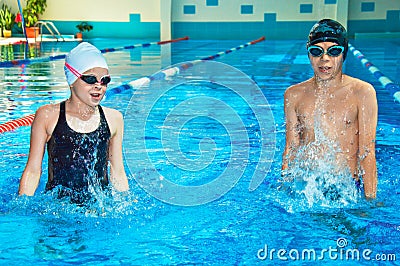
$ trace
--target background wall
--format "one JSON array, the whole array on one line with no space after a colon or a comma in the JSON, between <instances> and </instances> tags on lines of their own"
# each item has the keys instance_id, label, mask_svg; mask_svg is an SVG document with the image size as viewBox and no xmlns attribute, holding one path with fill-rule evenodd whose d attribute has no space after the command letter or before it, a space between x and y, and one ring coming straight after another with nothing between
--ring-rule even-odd
<instances>
[{"instance_id":1,"label":"background wall","mask_svg":"<svg viewBox=\"0 0 400 266\"><path fill-rule=\"evenodd\" d=\"M321 18L332 18L337 20L347 27L350 37L360 33L400 33L400 0L254 0L116 0L112 1L90 0L47 0L48 7L40 19L53 21L62 34L74 34L78 31L75 26L82 21L88 21L95 28L90 32L85 34L87 38L96 37L131 38L165 39L189 36L193 39L250 39L265 36L270 39L303 39L313 24ZM17 0L2 0L14 8L17 12ZM25 1L21 0L23 7Z\"/></svg>"}]
</instances>

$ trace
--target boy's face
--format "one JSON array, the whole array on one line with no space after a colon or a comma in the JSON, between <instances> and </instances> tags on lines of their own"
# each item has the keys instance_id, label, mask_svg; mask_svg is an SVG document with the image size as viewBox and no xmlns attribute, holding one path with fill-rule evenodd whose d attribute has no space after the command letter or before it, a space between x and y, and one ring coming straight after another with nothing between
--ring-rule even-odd
<instances>
[{"instance_id":1,"label":"boy's face","mask_svg":"<svg viewBox=\"0 0 400 266\"><path fill-rule=\"evenodd\" d=\"M324 53L320 56L315 56L308 54L311 65L314 71L314 75L321 80L330 80L335 78L342 73L343 57L343 53L341 53L337 56L334 56L327 54L328 49L334 46L338 46L338 44L333 42L321 42L314 45L319 47L323 49Z\"/></svg>"}]
</instances>

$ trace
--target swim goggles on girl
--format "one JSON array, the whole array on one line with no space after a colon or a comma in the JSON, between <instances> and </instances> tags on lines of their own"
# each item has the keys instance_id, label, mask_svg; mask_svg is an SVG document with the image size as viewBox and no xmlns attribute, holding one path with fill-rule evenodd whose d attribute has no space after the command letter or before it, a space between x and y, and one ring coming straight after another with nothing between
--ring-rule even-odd
<instances>
[{"instance_id":1,"label":"swim goggles on girl","mask_svg":"<svg viewBox=\"0 0 400 266\"><path fill-rule=\"evenodd\" d=\"M77 70L67 63L65 63L65 66L76 76L82 80L86 83L92 85L96 83L100 83L102 85L106 85L110 83L111 79L110 75L105 75L100 78L100 81L98 81L96 76L95 75L87 74L80 74Z\"/></svg>"},{"instance_id":2,"label":"swim goggles on girl","mask_svg":"<svg viewBox=\"0 0 400 266\"><path fill-rule=\"evenodd\" d=\"M336 45L338 46L330 46L325 53L324 49L318 46L313 45L307 48L308 52L314 57L320 57L324 54L326 54L330 56L335 57L339 56L344 51L344 47L342 46Z\"/></svg>"}]
</instances>

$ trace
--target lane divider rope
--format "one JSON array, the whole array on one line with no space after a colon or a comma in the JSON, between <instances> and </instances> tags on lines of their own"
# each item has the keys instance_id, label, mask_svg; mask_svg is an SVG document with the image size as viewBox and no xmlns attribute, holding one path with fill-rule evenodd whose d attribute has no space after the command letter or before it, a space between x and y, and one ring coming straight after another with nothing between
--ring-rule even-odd
<instances>
[{"instance_id":1,"label":"lane divider rope","mask_svg":"<svg viewBox=\"0 0 400 266\"><path fill-rule=\"evenodd\" d=\"M143 77L138 79L111 89L107 91L105 97L109 97L113 94L120 93L124 91L146 85L154 80L159 80L179 74L179 72L193 66L193 65L210 60L213 60L223 55L232 53L233 52L244 48L251 45L264 41L265 37L260 38L252 41L224 51L196 60L186 63L182 64L178 67L169 68L165 70L158 72L151 76L147 77Z\"/></svg>"},{"instance_id":2,"label":"lane divider rope","mask_svg":"<svg viewBox=\"0 0 400 266\"><path fill-rule=\"evenodd\" d=\"M17 119L1 124L0 125L0 133L2 133L13 130L19 127L24 126L30 126L32 123L35 115L33 114Z\"/></svg>"},{"instance_id":3,"label":"lane divider rope","mask_svg":"<svg viewBox=\"0 0 400 266\"><path fill-rule=\"evenodd\" d=\"M67 54L60 54L58 55L51 56L45 57L41 57L25 59L12 60L8 61L0 62L0 68L14 67L15 66L31 64L35 63L53 61L63 59L65 58ZM170 40L154 42L138 44L121 47L115 48L107 48L99 50L103 53L113 52L118 51L129 49L140 48L140 47L145 48L154 45L162 45L181 41L185 40L189 40L189 37L184 37Z\"/></svg>"},{"instance_id":4,"label":"lane divider rope","mask_svg":"<svg viewBox=\"0 0 400 266\"><path fill-rule=\"evenodd\" d=\"M353 54L370 73L377 78L382 85L390 94L394 99L394 101L400 103L400 87L387 77L362 54L359 50L355 49L355 47L350 44L349 45L349 49Z\"/></svg>"},{"instance_id":5,"label":"lane divider rope","mask_svg":"<svg viewBox=\"0 0 400 266\"><path fill-rule=\"evenodd\" d=\"M225 54L230 54L231 52L239 50L251 45L264 41L265 37L260 38L244 44L213 55L209 56L180 65L176 67L166 69L148 77L143 77L132 81L128 83L117 86L106 91L105 97L120 93L124 91L140 87L149 83L153 80L158 80L173 76L186 69L190 68L196 64L204 62L209 60L213 60ZM34 118L34 114L32 114L27 116L7 122L3 124L0 124L0 133L2 133L13 130L21 126L30 126Z\"/></svg>"}]
</instances>

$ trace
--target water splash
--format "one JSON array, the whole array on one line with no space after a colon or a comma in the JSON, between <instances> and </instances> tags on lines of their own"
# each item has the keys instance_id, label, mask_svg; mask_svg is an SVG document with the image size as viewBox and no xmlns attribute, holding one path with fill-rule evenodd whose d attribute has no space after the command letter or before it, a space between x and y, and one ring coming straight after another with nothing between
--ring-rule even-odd
<instances>
[{"instance_id":1,"label":"water splash","mask_svg":"<svg viewBox=\"0 0 400 266\"><path fill-rule=\"evenodd\" d=\"M78 220L86 218L130 218L135 217L135 214L146 211L146 215L142 215L137 219L151 219L155 215L156 203L151 201L149 196L142 193L134 193L133 191L121 192L116 191L111 188L97 193L94 198L87 201L83 204L72 203L68 197L59 198L57 188L47 192L38 193L33 197L15 195L4 207L3 214L7 213L15 215L27 216L31 217L64 218L70 220Z\"/></svg>"},{"instance_id":2,"label":"water splash","mask_svg":"<svg viewBox=\"0 0 400 266\"><path fill-rule=\"evenodd\" d=\"M336 152L337 147L317 141L303 147L299 150L296 157L291 163L285 177L280 182L280 190L285 190L293 201L292 203L298 206L309 207L317 206L326 207L340 207L347 206L351 204L357 203L360 196L360 192L356 185L349 168L342 165L337 165ZM326 152L328 147L330 152ZM288 206L291 208L294 206Z\"/></svg>"}]
</instances>

